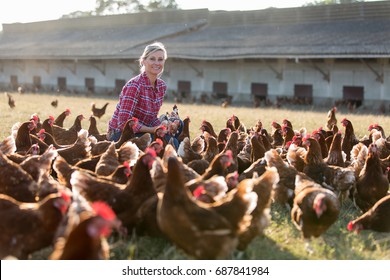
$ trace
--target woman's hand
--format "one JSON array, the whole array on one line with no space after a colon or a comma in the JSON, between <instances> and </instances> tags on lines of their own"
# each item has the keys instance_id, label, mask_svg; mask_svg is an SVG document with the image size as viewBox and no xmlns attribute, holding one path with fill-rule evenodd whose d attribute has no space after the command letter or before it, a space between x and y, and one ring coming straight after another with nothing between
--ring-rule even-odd
<instances>
[{"instance_id":1,"label":"woman's hand","mask_svg":"<svg viewBox=\"0 0 390 280\"><path fill-rule=\"evenodd\" d=\"M154 133L154 132L157 127L158 126L154 127L141 126L141 129L140 127L139 132L144 133Z\"/></svg>"}]
</instances>

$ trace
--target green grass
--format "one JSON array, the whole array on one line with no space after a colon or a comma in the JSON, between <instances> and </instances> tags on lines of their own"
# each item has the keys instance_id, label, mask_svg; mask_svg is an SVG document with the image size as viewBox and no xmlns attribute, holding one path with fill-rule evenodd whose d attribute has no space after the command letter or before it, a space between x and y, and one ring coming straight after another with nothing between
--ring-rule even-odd
<instances>
[{"instance_id":1,"label":"green grass","mask_svg":"<svg viewBox=\"0 0 390 280\"><path fill-rule=\"evenodd\" d=\"M304 243L300 234L291 223L289 211L276 205L272 205L271 212L272 218L271 223L262 236L256 237L244 252L234 252L229 259L306 260L373 260L390 259L390 234L363 231L358 235L347 231L346 226L349 221L361 214L349 200L343 206L339 219L323 236L312 241L314 252L311 256L304 250ZM227 108L223 108L217 104L213 105L178 104L180 117L191 116L190 130L192 138L200 134L199 128L202 120L206 119L212 123L217 132L224 127L227 119L234 113L248 127L254 126L257 120L261 120L265 128L270 132L272 121L282 122L284 118L288 118L296 129L306 127L309 132L321 126L325 126L328 108L298 106L278 109L272 108L254 108L239 106L231 106ZM90 115L91 102L94 101L98 107L102 106L105 102L109 102L106 114L98 122L98 127L101 132L106 132L107 124L115 108L117 97L101 97L95 98L83 96L50 94L24 94L12 93L16 102L16 106L13 110L8 107L6 96L0 104L0 116L1 124L0 135L2 140L10 134L12 125L17 122L27 121L32 113L37 113L42 121L50 115L55 117L67 108L71 110L72 114L65 122L64 127L72 125L74 118L79 114ZM166 240L148 237L130 236L125 240L111 241L111 259L154 259L158 260L175 259L187 259L188 257ZM339 108L337 115L340 130L344 131L340 121L345 117L352 121L357 136L362 137L366 134L368 126L372 123L381 124L386 130L390 125L390 117L386 115L375 114L369 113L369 108L355 114L349 114L344 108ZM33 254L33 259L45 259L51 251L50 247ZM166 101L161 109L161 113L172 110L173 103ZM58 108L53 108L50 104L56 97L58 101ZM83 120L83 128L88 128L89 124L88 120Z\"/></svg>"}]
</instances>

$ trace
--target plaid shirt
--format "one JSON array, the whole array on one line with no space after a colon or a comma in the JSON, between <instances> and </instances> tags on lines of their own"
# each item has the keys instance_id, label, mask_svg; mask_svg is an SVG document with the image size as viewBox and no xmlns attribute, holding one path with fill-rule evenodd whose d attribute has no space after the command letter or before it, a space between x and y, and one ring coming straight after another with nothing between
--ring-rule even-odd
<instances>
[{"instance_id":1,"label":"plaid shirt","mask_svg":"<svg viewBox=\"0 0 390 280\"><path fill-rule=\"evenodd\" d=\"M142 126L152 127L160 125L161 122L157 116L163 102L164 96L166 92L166 85L164 81L160 79L156 79L156 89L151 85L150 81L145 72L144 72L129 80L123 88L119 97L119 101L112 117L109 123L109 130L122 130L127 120L132 117L136 117L139 121L138 125L133 129L136 134Z\"/></svg>"}]
</instances>

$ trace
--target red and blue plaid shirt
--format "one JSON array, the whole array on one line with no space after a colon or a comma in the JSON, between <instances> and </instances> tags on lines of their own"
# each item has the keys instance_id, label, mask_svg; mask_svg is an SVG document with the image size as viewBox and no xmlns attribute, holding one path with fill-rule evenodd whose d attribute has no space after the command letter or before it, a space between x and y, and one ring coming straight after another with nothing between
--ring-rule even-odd
<instances>
[{"instance_id":1,"label":"red and blue plaid shirt","mask_svg":"<svg viewBox=\"0 0 390 280\"><path fill-rule=\"evenodd\" d=\"M166 92L166 85L164 81L160 79L156 79L156 87L152 86L149 79L146 74L146 71L129 80L123 88L119 97L119 101L112 117L109 123L109 130L120 130L122 131L125 124L128 119L134 117L138 119L138 125L133 128L135 133L143 126L151 127L160 125L161 123L158 117L158 114L163 102L164 96Z\"/></svg>"}]
</instances>

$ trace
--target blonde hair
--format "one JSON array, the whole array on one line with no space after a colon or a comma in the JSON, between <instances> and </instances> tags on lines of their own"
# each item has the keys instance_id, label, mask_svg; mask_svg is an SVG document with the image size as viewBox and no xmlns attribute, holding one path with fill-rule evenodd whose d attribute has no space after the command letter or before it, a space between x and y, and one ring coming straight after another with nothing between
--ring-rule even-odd
<instances>
[{"instance_id":1,"label":"blonde hair","mask_svg":"<svg viewBox=\"0 0 390 280\"><path fill-rule=\"evenodd\" d=\"M157 51L162 51L164 54L164 60L168 59L167 58L167 52L164 45L160 42L155 42L151 44L150 44L145 47L144 51L140 57L138 61L139 61L140 70L142 73L145 69L143 62L149 55ZM163 69L160 74L159 77L162 75L164 68Z\"/></svg>"}]
</instances>

